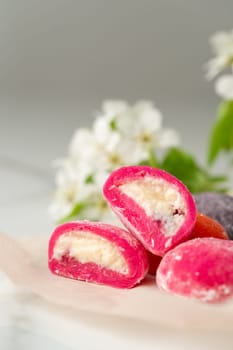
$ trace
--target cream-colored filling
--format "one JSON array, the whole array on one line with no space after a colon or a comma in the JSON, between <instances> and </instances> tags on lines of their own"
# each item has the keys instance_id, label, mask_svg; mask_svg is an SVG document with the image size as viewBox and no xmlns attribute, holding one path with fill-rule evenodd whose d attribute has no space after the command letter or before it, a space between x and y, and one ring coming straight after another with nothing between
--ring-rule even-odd
<instances>
[{"instance_id":1,"label":"cream-colored filling","mask_svg":"<svg viewBox=\"0 0 233 350\"><path fill-rule=\"evenodd\" d=\"M60 260L64 254L68 254L71 258L75 258L81 263L86 263L90 262L95 263L104 267L123 274L128 274L128 265L116 246L112 243L106 239L90 232L86 231L72 231L72 232L61 235L58 239L55 245L53 255L54 259Z\"/></svg>"},{"instance_id":2,"label":"cream-colored filling","mask_svg":"<svg viewBox=\"0 0 233 350\"><path fill-rule=\"evenodd\" d=\"M132 181L127 183L120 186L119 187L122 192L132 199L144 209L147 215L152 217L156 220L161 222L162 226L163 233L169 236L176 232L183 223L186 209L184 200L180 194L177 190L175 186L162 179L156 179L148 176L141 179Z\"/></svg>"}]
</instances>

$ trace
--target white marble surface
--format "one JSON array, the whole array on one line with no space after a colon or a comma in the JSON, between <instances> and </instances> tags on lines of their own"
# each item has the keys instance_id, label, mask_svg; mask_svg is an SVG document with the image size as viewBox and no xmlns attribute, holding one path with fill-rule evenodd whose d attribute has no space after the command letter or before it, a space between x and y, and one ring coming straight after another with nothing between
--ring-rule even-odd
<instances>
[{"instance_id":1,"label":"white marble surface","mask_svg":"<svg viewBox=\"0 0 233 350\"><path fill-rule=\"evenodd\" d=\"M0 305L1 309L0 320L0 334L1 344L4 350L24 350L30 348L39 349L43 348L51 350L88 349L88 350L103 349L136 349L172 350L185 349L194 350L198 348L200 350L218 350L224 345L224 349L228 350L232 349L233 343L233 338L231 333L209 332L185 332L181 330L174 330L161 328L143 323L126 320L100 316L81 312L76 314L53 305L49 304L24 290L16 289L6 277L1 274Z\"/></svg>"}]
</instances>

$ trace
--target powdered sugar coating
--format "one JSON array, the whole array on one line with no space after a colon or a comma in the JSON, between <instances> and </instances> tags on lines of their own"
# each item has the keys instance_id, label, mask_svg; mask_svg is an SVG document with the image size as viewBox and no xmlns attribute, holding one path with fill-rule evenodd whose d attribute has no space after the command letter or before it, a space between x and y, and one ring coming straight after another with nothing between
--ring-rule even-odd
<instances>
[{"instance_id":1,"label":"powdered sugar coating","mask_svg":"<svg viewBox=\"0 0 233 350\"><path fill-rule=\"evenodd\" d=\"M213 303L227 299L233 295L233 241L222 240L215 238L197 238L181 244L166 254L162 260L157 270L156 281L159 288L168 292L189 297L203 301Z\"/></svg>"}]
</instances>

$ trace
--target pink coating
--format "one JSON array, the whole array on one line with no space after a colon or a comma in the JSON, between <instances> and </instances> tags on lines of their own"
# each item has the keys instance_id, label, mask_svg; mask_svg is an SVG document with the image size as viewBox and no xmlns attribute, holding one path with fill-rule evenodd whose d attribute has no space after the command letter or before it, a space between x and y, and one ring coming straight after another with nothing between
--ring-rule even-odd
<instances>
[{"instance_id":1,"label":"pink coating","mask_svg":"<svg viewBox=\"0 0 233 350\"><path fill-rule=\"evenodd\" d=\"M147 273L149 266L147 252L138 240L129 232L118 227L106 224L86 221L79 221L75 222L71 222L60 225L54 231L49 241L48 258L48 265L52 273L66 277L101 284L107 285L118 288L131 288L142 280ZM66 255L62 256L61 260L58 260L53 257L53 254L56 242L61 235L65 235L71 233L72 231L81 232L87 231L104 238L111 242L118 248L119 252L123 257L128 267L128 274L123 274L109 269L92 262L85 263L81 263L77 260Z\"/></svg>"},{"instance_id":2,"label":"pink coating","mask_svg":"<svg viewBox=\"0 0 233 350\"><path fill-rule=\"evenodd\" d=\"M128 167L123 167L111 173L104 185L103 192L112 209L126 227L140 240L147 250L154 254L161 256L178 244L188 239L194 226L196 219L196 207L192 196L184 184L170 174L163 170L154 168L147 166L126 166ZM162 179L176 187L184 200L186 207L186 212L184 221L182 225L173 235L165 236L160 227L160 223L152 217L148 216L143 208L131 198L130 198L120 190L120 186L134 180L142 179L146 176L150 176L157 179Z\"/></svg>"},{"instance_id":3,"label":"pink coating","mask_svg":"<svg viewBox=\"0 0 233 350\"><path fill-rule=\"evenodd\" d=\"M216 238L197 238L181 244L166 254L163 258L157 270L156 281L159 288L165 291L211 303L214 303L225 300L233 295L233 242Z\"/></svg>"},{"instance_id":4,"label":"pink coating","mask_svg":"<svg viewBox=\"0 0 233 350\"><path fill-rule=\"evenodd\" d=\"M155 255L148 251L148 255L149 267L148 274L152 276L155 276L157 270L160 263L162 259L162 257Z\"/></svg>"}]
</instances>

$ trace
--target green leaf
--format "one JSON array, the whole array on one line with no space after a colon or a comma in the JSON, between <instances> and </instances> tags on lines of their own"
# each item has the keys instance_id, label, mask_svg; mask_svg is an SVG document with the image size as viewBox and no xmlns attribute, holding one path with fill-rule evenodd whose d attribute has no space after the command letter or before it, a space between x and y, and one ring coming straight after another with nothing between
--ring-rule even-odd
<instances>
[{"instance_id":1,"label":"green leaf","mask_svg":"<svg viewBox=\"0 0 233 350\"><path fill-rule=\"evenodd\" d=\"M210 142L208 156L208 164L211 166L222 151L229 152L233 150L233 101L225 101L220 105L218 113L218 117L212 129L210 136Z\"/></svg>"},{"instance_id":2,"label":"green leaf","mask_svg":"<svg viewBox=\"0 0 233 350\"><path fill-rule=\"evenodd\" d=\"M61 219L60 219L58 223L61 224L71 220L77 217L87 206L88 205L82 202L77 202L79 203L76 203L70 213Z\"/></svg>"},{"instance_id":3,"label":"green leaf","mask_svg":"<svg viewBox=\"0 0 233 350\"><path fill-rule=\"evenodd\" d=\"M91 174L86 177L85 182L86 184L90 184L94 182L94 174Z\"/></svg>"},{"instance_id":4,"label":"green leaf","mask_svg":"<svg viewBox=\"0 0 233 350\"><path fill-rule=\"evenodd\" d=\"M144 160L140 162L139 161L138 165L146 166L150 166L150 162L148 160Z\"/></svg>"},{"instance_id":5,"label":"green leaf","mask_svg":"<svg viewBox=\"0 0 233 350\"><path fill-rule=\"evenodd\" d=\"M152 167L159 167L159 163L157 159L153 150L150 150L149 153L149 158L148 165L150 165Z\"/></svg>"},{"instance_id":6,"label":"green leaf","mask_svg":"<svg viewBox=\"0 0 233 350\"><path fill-rule=\"evenodd\" d=\"M177 148L172 148L168 150L161 164L161 168L167 171L175 176L183 182L188 188L192 193L196 193L206 191L225 191L227 188L219 187L227 181L227 176L213 176L206 170L199 165L192 155L187 152Z\"/></svg>"},{"instance_id":7,"label":"green leaf","mask_svg":"<svg viewBox=\"0 0 233 350\"><path fill-rule=\"evenodd\" d=\"M116 131L117 129L117 121L115 117L114 119L112 119L110 123L110 127L112 131Z\"/></svg>"}]
</instances>

